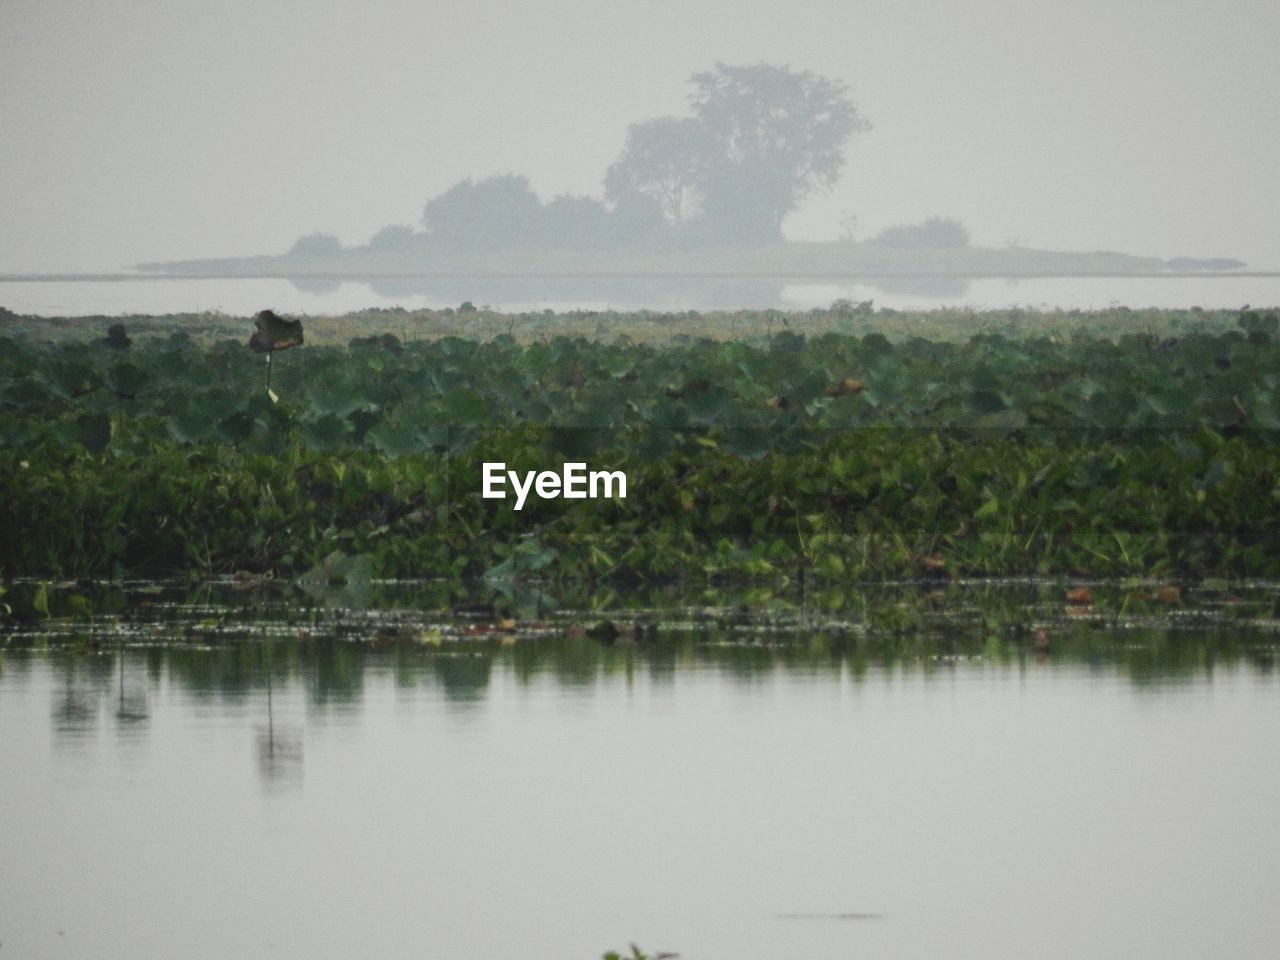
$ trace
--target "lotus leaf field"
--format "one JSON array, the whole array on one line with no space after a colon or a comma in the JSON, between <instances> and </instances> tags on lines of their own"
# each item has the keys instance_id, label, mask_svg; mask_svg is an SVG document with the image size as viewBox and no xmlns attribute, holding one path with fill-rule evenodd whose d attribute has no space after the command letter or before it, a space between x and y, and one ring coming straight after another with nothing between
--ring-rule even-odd
<instances>
[{"instance_id":1,"label":"lotus leaf field","mask_svg":"<svg viewBox=\"0 0 1280 960\"><path fill-rule=\"evenodd\" d=\"M1044 324L956 338L914 336L908 327L808 330L770 321L739 337L640 339L616 323L593 337L509 332L414 339L388 332L312 342L273 356L270 373L246 338L213 339L182 326L54 339L12 323L0 327L0 573L7 577L123 577L226 574L295 577L336 556L366 560L375 576L568 583L758 579L786 582L999 575L1280 577L1280 322L1274 314L1246 310L1227 324L1157 323L1108 335L1086 314L1075 332L1045 332ZM520 470L556 469L567 460L628 474L628 497L604 501L531 500L522 511L480 496L481 464L489 460Z\"/></svg>"}]
</instances>

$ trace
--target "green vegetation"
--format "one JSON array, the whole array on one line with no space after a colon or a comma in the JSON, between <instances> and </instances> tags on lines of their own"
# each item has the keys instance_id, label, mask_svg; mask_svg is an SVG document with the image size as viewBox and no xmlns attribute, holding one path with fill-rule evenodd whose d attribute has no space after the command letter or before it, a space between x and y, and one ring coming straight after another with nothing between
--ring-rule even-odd
<instances>
[{"instance_id":1,"label":"green vegetation","mask_svg":"<svg viewBox=\"0 0 1280 960\"><path fill-rule=\"evenodd\" d=\"M984 333L953 341L904 336L899 317L843 308L809 321L828 332L797 333L781 314L753 318L768 331L744 340L702 341L680 334L680 318L647 318L670 331L667 344L633 342L616 326L601 326L599 341L578 337L403 340L387 333L318 345L309 326L305 346L277 357L268 397L262 358L241 340L207 343L181 332L103 343L100 329L54 343L35 336L35 323L12 322L0 346L0 563L6 576L110 576L237 572L294 577L334 556L367 557L378 576L561 583L750 579L809 583L914 576L1061 574L1280 577L1280 322L1272 315L1184 315L1140 319L1114 337L1044 334L1044 318L1027 323L1027 336ZM498 459L517 471L555 468L568 459L628 473L629 497L610 501L532 501L521 511L480 497L481 463ZM856 332L883 320L892 333Z\"/></svg>"}]
</instances>

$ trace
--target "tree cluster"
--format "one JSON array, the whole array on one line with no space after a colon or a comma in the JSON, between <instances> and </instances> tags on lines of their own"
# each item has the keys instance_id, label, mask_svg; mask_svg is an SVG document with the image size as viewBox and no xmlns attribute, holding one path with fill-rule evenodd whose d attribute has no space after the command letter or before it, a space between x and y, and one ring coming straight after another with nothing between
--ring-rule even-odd
<instances>
[{"instance_id":1,"label":"tree cluster","mask_svg":"<svg viewBox=\"0 0 1280 960\"><path fill-rule=\"evenodd\" d=\"M451 249L495 249L539 245L567 248L625 244L666 229L707 244L753 245L781 240L783 219L812 193L833 186L843 169L845 148L854 133L869 128L842 82L766 63L738 67L719 63L713 69L692 75L691 116L649 119L630 126L622 153L604 175L604 201L567 194L543 204L523 176L507 175L460 182L427 203L422 220L429 242ZM404 234L381 232L376 242L407 243Z\"/></svg>"},{"instance_id":2,"label":"tree cluster","mask_svg":"<svg viewBox=\"0 0 1280 960\"><path fill-rule=\"evenodd\" d=\"M606 199L616 204L633 193L658 200L668 224L695 223L709 239L753 243L779 241L783 219L811 193L834 186L843 168L845 146L855 133L869 128L842 82L772 64L734 66L718 63L713 70L692 75L691 117L664 117L631 125L621 157L609 169L605 177Z\"/></svg>"},{"instance_id":3,"label":"tree cluster","mask_svg":"<svg viewBox=\"0 0 1280 960\"><path fill-rule=\"evenodd\" d=\"M543 204L524 176L502 175L475 181L465 179L430 201L423 212L423 224L431 242L451 250L497 249L538 246L572 249L620 245L646 235L663 222L658 203L639 197L608 207L595 198L565 194Z\"/></svg>"}]
</instances>

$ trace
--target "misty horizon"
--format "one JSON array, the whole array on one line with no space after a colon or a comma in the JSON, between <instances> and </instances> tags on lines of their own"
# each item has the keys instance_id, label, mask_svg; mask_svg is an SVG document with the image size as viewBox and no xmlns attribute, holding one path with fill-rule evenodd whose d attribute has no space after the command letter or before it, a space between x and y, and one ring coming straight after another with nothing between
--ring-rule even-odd
<instances>
[{"instance_id":1,"label":"misty horizon","mask_svg":"<svg viewBox=\"0 0 1280 960\"><path fill-rule=\"evenodd\" d=\"M872 5L856 11L814 2L749 22L723 4L605 9L571 0L540 11L389 4L370 15L351 5L244 7L237 12L117 4L45 6L18 0L0 13L0 109L7 135L0 147L0 272L126 269L139 262L283 252L307 233L333 234L346 247L363 245L385 225L418 223L424 204L460 180L519 174L544 201L563 194L604 197L603 174L623 149L629 125L651 117L688 115L689 76L719 63L780 63L842 82L873 127L846 146L843 174L829 191L815 190L781 224L787 240L833 240L870 238L888 228L940 215L963 223L976 246L1111 251L1162 257L1239 257L1255 270L1280 266L1275 224L1280 198L1273 174L1280 156L1274 113L1280 70L1268 50L1280 13L1263 3L1180 10L1135 3L1029 11L1003 2L974 7Z\"/></svg>"}]
</instances>

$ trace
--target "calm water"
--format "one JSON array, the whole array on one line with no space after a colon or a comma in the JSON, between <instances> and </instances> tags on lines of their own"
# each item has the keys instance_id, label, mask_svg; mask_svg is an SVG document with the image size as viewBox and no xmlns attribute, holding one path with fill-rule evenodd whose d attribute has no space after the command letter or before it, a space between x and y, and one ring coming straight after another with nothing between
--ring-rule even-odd
<instances>
[{"instance_id":1,"label":"calm water","mask_svg":"<svg viewBox=\"0 0 1280 960\"><path fill-rule=\"evenodd\" d=\"M18 282L0 280L0 306L19 313L60 316L178 313L215 311L247 316L267 306L290 313L338 314L371 307L442 308L469 300L514 312L548 309L734 309L770 307L797 310L829 306L835 299L872 300L877 306L908 310L954 306L976 308L1100 309L1120 304L1131 307L1230 309L1280 305L1280 277L1174 277L1164 278L1088 278L956 281L903 281L874 284L783 284L757 281L715 281L676 283L649 281L574 282L570 281L393 281L296 284L288 280L155 280Z\"/></svg>"},{"instance_id":2,"label":"calm water","mask_svg":"<svg viewBox=\"0 0 1280 960\"><path fill-rule=\"evenodd\" d=\"M1048 606L1026 606L1025 622L1047 623L1051 651L960 633L879 639L858 617L757 620L735 613L681 612L639 642L600 644L555 616L512 634L399 613L375 628L367 613L296 611L233 627L215 607L185 604L38 635L0 636L0 957L324 957L592 958L628 942L699 958L1255 958L1273 955L1280 937L1280 770L1273 737L1280 723L1273 594L1254 613L1265 631L1224 629L1181 611L1159 625L1049 616Z\"/></svg>"}]
</instances>

